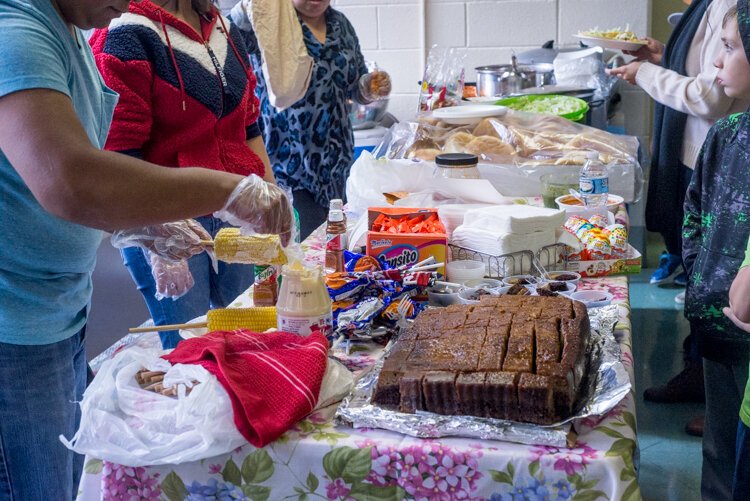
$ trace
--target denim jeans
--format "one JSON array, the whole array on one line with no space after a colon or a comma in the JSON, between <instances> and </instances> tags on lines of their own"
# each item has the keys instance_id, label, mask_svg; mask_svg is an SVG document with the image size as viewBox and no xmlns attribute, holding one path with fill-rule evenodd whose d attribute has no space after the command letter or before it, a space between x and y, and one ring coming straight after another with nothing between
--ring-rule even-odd
<instances>
[{"instance_id":1,"label":"denim jeans","mask_svg":"<svg viewBox=\"0 0 750 501\"><path fill-rule=\"evenodd\" d=\"M189 259L189 265L195 284L186 294L176 300L168 298L156 300L156 287L149 262L140 248L132 247L121 250L124 261L138 289L142 294L155 325L183 323L206 313L208 309L226 307L240 294L253 284L253 265L231 264L219 262L218 274L214 273L209 256L204 252ZM221 227L229 226L220 220L210 216L195 218L214 238ZM164 349L174 348L181 339L178 330L159 332Z\"/></svg>"},{"instance_id":2,"label":"denim jeans","mask_svg":"<svg viewBox=\"0 0 750 501\"><path fill-rule=\"evenodd\" d=\"M71 500L76 496L83 465L83 457L67 449L59 440L60 434L70 439L77 430L80 420L80 402L87 383L87 366L85 352L85 327L77 334L63 341L46 345L17 345L0 343L0 501Z\"/></svg>"}]
</instances>

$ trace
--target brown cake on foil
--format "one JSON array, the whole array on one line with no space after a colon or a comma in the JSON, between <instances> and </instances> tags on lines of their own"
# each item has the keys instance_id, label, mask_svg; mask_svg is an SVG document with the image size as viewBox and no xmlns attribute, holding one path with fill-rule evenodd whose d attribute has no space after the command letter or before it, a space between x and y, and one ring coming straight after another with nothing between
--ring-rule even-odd
<instances>
[{"instance_id":1,"label":"brown cake on foil","mask_svg":"<svg viewBox=\"0 0 750 501\"><path fill-rule=\"evenodd\" d=\"M422 312L410 329L402 333L385 361L373 395L373 402L383 407L409 413L425 411L449 415L469 415L543 424L558 422L570 416L585 376L586 350L590 333L589 319L584 304L563 297L504 296L483 298L478 305L456 305Z\"/></svg>"}]
</instances>

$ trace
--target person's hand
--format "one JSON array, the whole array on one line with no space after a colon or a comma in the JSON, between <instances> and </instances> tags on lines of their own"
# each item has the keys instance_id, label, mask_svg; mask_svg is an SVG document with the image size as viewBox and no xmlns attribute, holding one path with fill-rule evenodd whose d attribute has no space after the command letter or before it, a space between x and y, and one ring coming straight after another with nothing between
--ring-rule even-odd
<instances>
[{"instance_id":1,"label":"person's hand","mask_svg":"<svg viewBox=\"0 0 750 501\"><path fill-rule=\"evenodd\" d=\"M387 97L391 91L391 80L389 74L381 70L377 70L363 75L362 76L359 81L359 88L361 96L366 100L370 102L378 100Z\"/></svg>"},{"instance_id":2,"label":"person's hand","mask_svg":"<svg viewBox=\"0 0 750 501\"><path fill-rule=\"evenodd\" d=\"M162 224L116 231L111 238L112 245L117 248L140 247L161 257L175 261L186 259L205 250L204 246L200 241L211 240L210 234L196 221L192 219L186 219Z\"/></svg>"},{"instance_id":3,"label":"person's hand","mask_svg":"<svg viewBox=\"0 0 750 501\"><path fill-rule=\"evenodd\" d=\"M615 68L606 70L609 75L615 76L620 79L624 80L631 84L636 85L636 76L640 67L643 62L635 61L628 64Z\"/></svg>"},{"instance_id":4,"label":"person's hand","mask_svg":"<svg viewBox=\"0 0 750 501\"><path fill-rule=\"evenodd\" d=\"M289 199L284 191L276 185L269 183L256 175L250 175L243 179L233 191L222 209L214 213L214 216L234 226L239 227L242 234L276 234L280 237L282 245L286 247L291 239L294 226L292 207Z\"/></svg>"},{"instance_id":5,"label":"person's hand","mask_svg":"<svg viewBox=\"0 0 750 501\"><path fill-rule=\"evenodd\" d=\"M750 323L743 322L736 317L734 313L730 307L724 307L723 312L734 324L736 326L742 330L750 333Z\"/></svg>"},{"instance_id":6,"label":"person's hand","mask_svg":"<svg viewBox=\"0 0 750 501\"><path fill-rule=\"evenodd\" d=\"M641 46L637 51L627 51L623 50L623 53L636 57L636 61L644 61L660 65L664 50L664 44L650 37L644 37L647 42L646 45Z\"/></svg>"},{"instance_id":7,"label":"person's hand","mask_svg":"<svg viewBox=\"0 0 750 501\"><path fill-rule=\"evenodd\" d=\"M151 265L151 270L156 286L156 292L155 297L160 300L166 298L170 298L175 300L187 293L194 286L194 280L186 259L176 261L164 258L149 252L148 255Z\"/></svg>"}]
</instances>

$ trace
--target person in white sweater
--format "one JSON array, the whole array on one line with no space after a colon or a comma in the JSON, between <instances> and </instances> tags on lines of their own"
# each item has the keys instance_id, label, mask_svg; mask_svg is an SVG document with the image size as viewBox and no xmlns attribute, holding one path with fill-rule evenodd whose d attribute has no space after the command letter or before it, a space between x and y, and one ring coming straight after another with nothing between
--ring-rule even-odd
<instances>
[{"instance_id":1,"label":"person in white sweater","mask_svg":"<svg viewBox=\"0 0 750 501\"><path fill-rule=\"evenodd\" d=\"M718 71L713 62L722 49L721 31L722 21L727 11L736 4L736 0L694 0L680 19L667 45L650 38L647 45L632 54L637 58L626 65L610 70L611 74L640 87L656 101L652 155L646 211L647 228L662 234L667 251L661 255L660 264L651 279L651 283L663 283L676 274L675 283L684 286L687 280L682 264L682 234L683 206L685 195L698 155L709 129L717 119L748 109L750 101L728 97L716 80ZM691 333L685 341L685 369L664 385L648 389L643 393L646 400L661 402L705 401L702 364L694 337ZM702 434L702 416L690 421L685 429L692 434ZM684 291L675 298L678 303L684 302Z\"/></svg>"},{"instance_id":2,"label":"person in white sweater","mask_svg":"<svg viewBox=\"0 0 750 501\"><path fill-rule=\"evenodd\" d=\"M712 62L723 46L720 35L722 19L731 6L736 5L736 0L713 0L707 9L693 38L684 63L686 76L661 66L665 45L647 36L648 44L633 54L637 59L626 65L610 70L609 73L640 87L657 102L687 115L679 161L692 170L702 145L709 129L716 120L733 113L747 111L749 100L729 98L715 79L719 70Z\"/></svg>"}]
</instances>

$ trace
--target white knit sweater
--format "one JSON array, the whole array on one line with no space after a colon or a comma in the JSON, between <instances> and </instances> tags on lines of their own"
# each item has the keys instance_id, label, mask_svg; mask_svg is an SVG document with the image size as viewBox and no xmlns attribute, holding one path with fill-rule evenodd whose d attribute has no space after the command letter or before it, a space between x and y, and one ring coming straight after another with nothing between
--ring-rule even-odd
<instances>
[{"instance_id":1,"label":"white knit sweater","mask_svg":"<svg viewBox=\"0 0 750 501\"><path fill-rule=\"evenodd\" d=\"M688 115L680 157L681 162L692 169L709 129L716 120L732 113L746 111L750 105L750 100L740 100L727 97L721 87L715 82L718 70L713 63L722 48L720 36L722 19L727 11L736 4L736 0L714 0L705 13L692 41L687 57L685 76L651 63L642 64L636 76L636 83L656 101Z\"/></svg>"}]
</instances>

